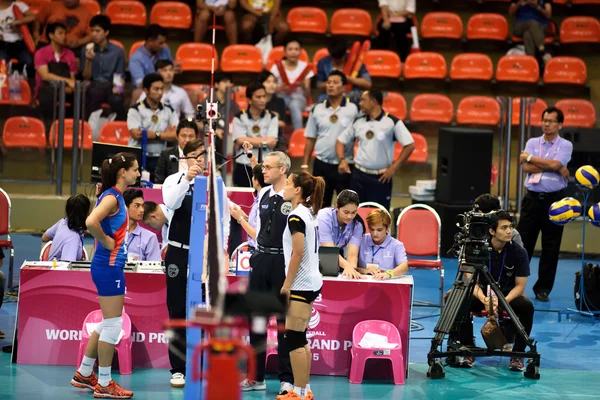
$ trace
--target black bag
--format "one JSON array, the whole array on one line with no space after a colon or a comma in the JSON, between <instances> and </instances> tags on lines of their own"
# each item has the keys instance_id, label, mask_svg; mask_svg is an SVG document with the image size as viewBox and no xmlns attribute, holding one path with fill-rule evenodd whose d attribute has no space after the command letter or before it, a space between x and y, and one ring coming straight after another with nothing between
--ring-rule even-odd
<instances>
[{"instance_id":1,"label":"black bag","mask_svg":"<svg viewBox=\"0 0 600 400\"><path fill-rule=\"evenodd\" d=\"M582 270L576 272L575 277L574 294L576 307L581 310L586 311L596 311L600 310L600 266L597 264L593 265L589 263L584 266L583 271L584 275L583 279L585 290L585 302L581 305L581 289L580 287Z\"/></svg>"}]
</instances>

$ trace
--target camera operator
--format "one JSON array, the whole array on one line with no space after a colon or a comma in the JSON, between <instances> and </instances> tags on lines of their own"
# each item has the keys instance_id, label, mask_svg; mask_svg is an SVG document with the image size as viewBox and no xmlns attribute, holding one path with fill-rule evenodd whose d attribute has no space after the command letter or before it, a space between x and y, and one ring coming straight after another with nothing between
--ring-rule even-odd
<instances>
[{"instance_id":1,"label":"camera operator","mask_svg":"<svg viewBox=\"0 0 600 400\"><path fill-rule=\"evenodd\" d=\"M489 270L498 285L529 336L532 328L534 309L532 302L524 296L524 292L530 271L528 256L524 248L513 243L511 239L513 228L513 220L508 212L501 210L496 213L489 229L491 237L490 242L492 249L488 263ZM460 343L467 346L473 346L473 328L472 317L469 313L457 331L450 333L448 340ZM478 282L474 289L469 311L480 312L489 306L490 300L487 296L487 282ZM511 357L510 364L510 371L523 371L523 359L518 357ZM513 351L524 352L526 347L525 340L517 334ZM473 359L462 359L460 363L462 367L472 367ZM493 312L498 314L498 300L493 296Z\"/></svg>"},{"instance_id":2,"label":"camera operator","mask_svg":"<svg viewBox=\"0 0 600 400\"><path fill-rule=\"evenodd\" d=\"M473 207L474 211L480 212L486 214L495 211L501 210L500 201L497 196L487 193L479 196L474 200ZM521 236L517 229L513 227L512 232L512 241L518 244L524 248Z\"/></svg>"}]
</instances>

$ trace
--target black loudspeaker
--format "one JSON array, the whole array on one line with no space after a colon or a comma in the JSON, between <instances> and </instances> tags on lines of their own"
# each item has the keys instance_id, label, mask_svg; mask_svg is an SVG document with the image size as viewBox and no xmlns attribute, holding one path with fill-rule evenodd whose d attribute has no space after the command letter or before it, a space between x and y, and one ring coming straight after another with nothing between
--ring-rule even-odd
<instances>
[{"instance_id":1,"label":"black loudspeaker","mask_svg":"<svg viewBox=\"0 0 600 400\"><path fill-rule=\"evenodd\" d=\"M481 194L490 192L490 188L493 142L493 132L489 130L458 128L440 128L438 139L438 161L437 166L436 201L445 204L468 204Z\"/></svg>"}]
</instances>

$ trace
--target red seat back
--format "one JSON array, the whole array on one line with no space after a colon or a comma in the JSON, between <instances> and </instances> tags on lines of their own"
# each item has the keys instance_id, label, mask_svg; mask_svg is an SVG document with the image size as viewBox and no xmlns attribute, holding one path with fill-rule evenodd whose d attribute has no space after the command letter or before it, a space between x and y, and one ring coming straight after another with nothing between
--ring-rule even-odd
<instances>
[{"instance_id":1,"label":"red seat back","mask_svg":"<svg viewBox=\"0 0 600 400\"><path fill-rule=\"evenodd\" d=\"M439 256L441 225L441 221L438 214L431 207L424 205L413 205L407 207L400 213L397 223L397 238L404 244L407 255L416 256Z\"/></svg>"},{"instance_id":2,"label":"red seat back","mask_svg":"<svg viewBox=\"0 0 600 400\"><path fill-rule=\"evenodd\" d=\"M3 145L8 148L23 147L37 148L42 149L46 147L46 137L44 124L41 120L30 117L10 117L5 123L3 131L2 140Z\"/></svg>"}]
</instances>

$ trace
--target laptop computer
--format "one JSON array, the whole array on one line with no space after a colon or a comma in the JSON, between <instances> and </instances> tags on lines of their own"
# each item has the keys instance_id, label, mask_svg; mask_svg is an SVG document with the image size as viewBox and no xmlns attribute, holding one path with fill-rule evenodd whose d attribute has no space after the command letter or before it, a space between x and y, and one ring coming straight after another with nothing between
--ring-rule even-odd
<instances>
[{"instance_id":1,"label":"laptop computer","mask_svg":"<svg viewBox=\"0 0 600 400\"><path fill-rule=\"evenodd\" d=\"M333 277L337 277L339 274L339 261L340 249L337 247L328 247L320 246L319 251L320 268L323 276Z\"/></svg>"}]
</instances>

